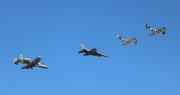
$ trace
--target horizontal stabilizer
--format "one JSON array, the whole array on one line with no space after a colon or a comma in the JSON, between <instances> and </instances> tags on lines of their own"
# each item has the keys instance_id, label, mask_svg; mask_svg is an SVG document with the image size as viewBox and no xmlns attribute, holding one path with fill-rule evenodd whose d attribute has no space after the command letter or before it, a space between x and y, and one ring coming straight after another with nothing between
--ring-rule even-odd
<instances>
[{"instance_id":1,"label":"horizontal stabilizer","mask_svg":"<svg viewBox=\"0 0 180 95\"><path fill-rule=\"evenodd\" d=\"M117 37L117 39L121 39L123 37L118 34Z\"/></svg>"},{"instance_id":2,"label":"horizontal stabilizer","mask_svg":"<svg viewBox=\"0 0 180 95\"><path fill-rule=\"evenodd\" d=\"M19 62L17 58L14 58L14 64L16 64L16 66Z\"/></svg>"}]
</instances>

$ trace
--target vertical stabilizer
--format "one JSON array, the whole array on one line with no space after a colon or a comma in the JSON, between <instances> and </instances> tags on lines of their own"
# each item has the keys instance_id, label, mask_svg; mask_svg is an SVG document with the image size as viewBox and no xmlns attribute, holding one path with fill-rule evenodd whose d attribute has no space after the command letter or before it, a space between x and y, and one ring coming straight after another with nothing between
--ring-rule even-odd
<instances>
[{"instance_id":1,"label":"vertical stabilizer","mask_svg":"<svg viewBox=\"0 0 180 95\"><path fill-rule=\"evenodd\" d=\"M20 54L19 59L19 60L23 60L23 54Z\"/></svg>"},{"instance_id":2,"label":"vertical stabilizer","mask_svg":"<svg viewBox=\"0 0 180 95\"><path fill-rule=\"evenodd\" d=\"M84 44L81 44L82 49L87 49Z\"/></svg>"}]
</instances>

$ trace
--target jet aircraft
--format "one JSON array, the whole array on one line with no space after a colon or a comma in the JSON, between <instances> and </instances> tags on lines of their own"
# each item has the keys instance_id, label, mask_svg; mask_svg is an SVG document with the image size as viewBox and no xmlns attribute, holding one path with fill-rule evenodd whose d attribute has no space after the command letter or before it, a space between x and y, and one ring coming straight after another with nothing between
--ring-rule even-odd
<instances>
[{"instance_id":1,"label":"jet aircraft","mask_svg":"<svg viewBox=\"0 0 180 95\"><path fill-rule=\"evenodd\" d=\"M121 45L124 46L128 44L134 44L134 46L137 45L137 38L135 37L129 40L128 40L124 38L118 34L117 37L117 39L122 40L124 43Z\"/></svg>"},{"instance_id":2,"label":"jet aircraft","mask_svg":"<svg viewBox=\"0 0 180 95\"><path fill-rule=\"evenodd\" d=\"M153 28L150 26L149 27L147 22L146 25L146 29L148 29L152 31L152 34L149 35L152 36L158 34L162 34L162 35L166 34L165 29L166 31L166 27L165 26L159 29Z\"/></svg>"},{"instance_id":3,"label":"jet aircraft","mask_svg":"<svg viewBox=\"0 0 180 95\"><path fill-rule=\"evenodd\" d=\"M18 65L18 63L27 64L20 69L29 69L29 68L33 69L33 67L38 67L46 69L48 69L48 67L44 64L40 62L41 59L43 59L39 56L32 61L31 60L30 58L23 58L23 56L24 55L20 54L19 58L20 59L14 58L14 64Z\"/></svg>"},{"instance_id":4,"label":"jet aircraft","mask_svg":"<svg viewBox=\"0 0 180 95\"><path fill-rule=\"evenodd\" d=\"M81 54L79 53L84 53L83 57L84 56L89 56L89 55L101 57L101 56L105 57L109 57L104 54L96 51L98 50L95 48L94 48L90 50L87 49L84 45L85 44L81 44L82 50L81 50L77 53Z\"/></svg>"}]
</instances>

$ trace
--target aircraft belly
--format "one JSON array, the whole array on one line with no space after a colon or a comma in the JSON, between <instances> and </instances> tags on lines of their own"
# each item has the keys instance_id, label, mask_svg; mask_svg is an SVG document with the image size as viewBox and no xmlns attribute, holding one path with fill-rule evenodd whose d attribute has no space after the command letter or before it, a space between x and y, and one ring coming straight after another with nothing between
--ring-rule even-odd
<instances>
[{"instance_id":1,"label":"aircraft belly","mask_svg":"<svg viewBox=\"0 0 180 95\"><path fill-rule=\"evenodd\" d=\"M134 40L132 41L128 41L128 44L132 44Z\"/></svg>"},{"instance_id":2,"label":"aircraft belly","mask_svg":"<svg viewBox=\"0 0 180 95\"><path fill-rule=\"evenodd\" d=\"M96 53L92 53L92 55L97 56L102 56L100 54Z\"/></svg>"},{"instance_id":3,"label":"aircraft belly","mask_svg":"<svg viewBox=\"0 0 180 95\"><path fill-rule=\"evenodd\" d=\"M162 34L162 32L160 31L158 32L156 33L158 34Z\"/></svg>"},{"instance_id":4,"label":"aircraft belly","mask_svg":"<svg viewBox=\"0 0 180 95\"><path fill-rule=\"evenodd\" d=\"M29 60L25 60L22 62L26 63L30 63L30 61Z\"/></svg>"}]
</instances>

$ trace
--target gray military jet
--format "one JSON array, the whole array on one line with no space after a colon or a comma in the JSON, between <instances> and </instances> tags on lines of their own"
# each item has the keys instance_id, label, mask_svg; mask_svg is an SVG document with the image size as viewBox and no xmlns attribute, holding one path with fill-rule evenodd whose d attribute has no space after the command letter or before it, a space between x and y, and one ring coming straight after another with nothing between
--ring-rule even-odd
<instances>
[{"instance_id":1,"label":"gray military jet","mask_svg":"<svg viewBox=\"0 0 180 95\"><path fill-rule=\"evenodd\" d=\"M129 40L128 40L124 38L118 34L117 37L117 39L122 40L124 43L121 45L124 46L128 44L134 44L134 46L137 45L137 38L135 37Z\"/></svg>"},{"instance_id":2,"label":"gray military jet","mask_svg":"<svg viewBox=\"0 0 180 95\"><path fill-rule=\"evenodd\" d=\"M23 56L24 55L20 54L19 59L15 58L14 59L14 64L18 65L18 63L27 64L20 69L31 69L29 68L33 69L33 67L38 67L46 69L48 69L48 67L44 64L40 62L41 59L43 59L39 56L32 61L31 60L30 58L23 58Z\"/></svg>"},{"instance_id":3,"label":"gray military jet","mask_svg":"<svg viewBox=\"0 0 180 95\"><path fill-rule=\"evenodd\" d=\"M152 34L149 35L152 36L158 34L162 34L162 35L166 34L165 29L166 31L166 27L165 26L159 29L153 28L150 26L149 27L147 22L146 25L146 29L148 29L152 31Z\"/></svg>"},{"instance_id":4,"label":"gray military jet","mask_svg":"<svg viewBox=\"0 0 180 95\"><path fill-rule=\"evenodd\" d=\"M101 57L101 56L105 57L109 57L104 54L99 52L97 52L96 48L94 48L90 50L87 49L84 45L85 44L81 44L82 50L81 50L77 53L81 54L79 53L84 53L83 57L84 56L89 56L89 55Z\"/></svg>"}]
</instances>

